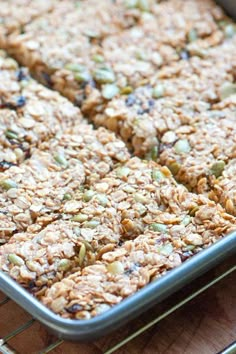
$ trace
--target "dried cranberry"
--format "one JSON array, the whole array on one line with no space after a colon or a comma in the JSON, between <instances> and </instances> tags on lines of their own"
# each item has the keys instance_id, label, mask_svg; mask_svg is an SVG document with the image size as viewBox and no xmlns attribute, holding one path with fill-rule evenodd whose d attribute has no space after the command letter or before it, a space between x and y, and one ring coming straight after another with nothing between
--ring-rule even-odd
<instances>
[{"instance_id":1,"label":"dried cranberry","mask_svg":"<svg viewBox=\"0 0 236 354\"><path fill-rule=\"evenodd\" d=\"M126 106L130 107L134 105L136 102L136 98L134 94L130 94L126 99L125 101L126 105Z\"/></svg>"},{"instance_id":2,"label":"dried cranberry","mask_svg":"<svg viewBox=\"0 0 236 354\"><path fill-rule=\"evenodd\" d=\"M74 313L75 313L82 310L84 308L79 304L73 304L73 305L67 308L65 308L66 311L73 314Z\"/></svg>"},{"instance_id":3,"label":"dried cranberry","mask_svg":"<svg viewBox=\"0 0 236 354\"><path fill-rule=\"evenodd\" d=\"M3 161L0 162L0 172L2 172L9 168L13 166L16 166L16 164L14 164L14 163L3 160Z\"/></svg>"}]
</instances>

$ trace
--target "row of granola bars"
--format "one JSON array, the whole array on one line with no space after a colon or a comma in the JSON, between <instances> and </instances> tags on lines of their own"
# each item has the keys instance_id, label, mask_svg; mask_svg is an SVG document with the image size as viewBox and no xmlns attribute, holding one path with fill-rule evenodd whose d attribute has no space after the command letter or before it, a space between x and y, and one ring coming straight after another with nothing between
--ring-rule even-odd
<instances>
[{"instance_id":1,"label":"row of granola bars","mask_svg":"<svg viewBox=\"0 0 236 354\"><path fill-rule=\"evenodd\" d=\"M201 0L133 1L80 1L4 0L1 5L0 22L0 46L27 68L21 67L2 50L0 59L0 267L55 312L66 318L88 319L101 313L226 235L236 228L236 146L235 133L236 107L236 44L235 25L214 2ZM29 76L28 69L41 84ZM69 98L70 102L56 91Z\"/></svg>"}]
</instances>

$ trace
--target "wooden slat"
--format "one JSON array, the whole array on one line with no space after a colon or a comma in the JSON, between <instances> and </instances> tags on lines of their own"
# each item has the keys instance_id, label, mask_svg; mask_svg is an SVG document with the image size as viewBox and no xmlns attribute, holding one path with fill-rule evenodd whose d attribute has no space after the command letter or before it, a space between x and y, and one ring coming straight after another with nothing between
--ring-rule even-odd
<instances>
[{"instance_id":1,"label":"wooden slat","mask_svg":"<svg viewBox=\"0 0 236 354\"><path fill-rule=\"evenodd\" d=\"M16 329L21 326L32 318L32 317L12 301L8 301L7 303L1 306L0 307L0 338L2 338Z\"/></svg>"}]
</instances>

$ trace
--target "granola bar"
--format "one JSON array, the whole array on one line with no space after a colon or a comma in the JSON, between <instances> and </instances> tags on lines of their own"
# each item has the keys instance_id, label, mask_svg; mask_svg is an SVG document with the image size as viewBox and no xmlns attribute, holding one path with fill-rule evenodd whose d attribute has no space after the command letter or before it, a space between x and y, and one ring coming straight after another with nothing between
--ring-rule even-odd
<instances>
[{"instance_id":1,"label":"granola bar","mask_svg":"<svg viewBox=\"0 0 236 354\"><path fill-rule=\"evenodd\" d=\"M12 219L19 224L24 222L29 225L27 233L15 234L6 245L1 247L1 267L21 283L28 287L30 281L36 280L33 291L37 292L49 282L57 280L57 268L60 257L64 259L78 258L79 249L84 245L82 249L84 253L83 260L80 261L80 266L90 263L115 247L123 237L132 238L138 235L158 214L162 213L162 219L170 219L169 207L166 202L166 193L171 193L173 187L181 201L176 201L174 206L169 206L175 209L176 214L180 214L183 209L193 208L197 206L197 201L188 206L184 206L184 187L178 186L167 169L157 165L153 161L147 164L138 159L133 159L108 174L105 178L85 189L80 188L83 176L83 166L79 160L77 166L74 158L67 162L71 167L58 173L59 167L54 164L56 172L53 171L53 156L48 163L49 169L43 170L37 155L34 161L33 155L30 160L32 171L38 178L29 178L25 170L21 175L24 179L23 188L11 188L5 194L8 204L6 200L2 203L4 209L8 214L0 214L6 217L12 212ZM26 260L30 260L34 262L45 263L44 268L30 276ZM15 264L8 260L9 253L25 259L24 264ZM58 248L66 247L70 250L69 255L62 253L58 254ZM50 245L49 250L53 249L55 254L52 259L52 253L45 253L45 243ZM57 235L60 240L53 238L49 235ZM63 220L53 222L53 218ZM7 173L14 172L12 167ZM163 196L158 195L162 190ZM73 169L73 160L76 165ZM76 266L75 259L72 265ZM148 208L151 209L147 216ZM155 195L154 200L150 198ZM40 170L34 168L38 166ZM160 191L155 190L159 187Z\"/></svg>"},{"instance_id":2,"label":"granola bar","mask_svg":"<svg viewBox=\"0 0 236 354\"><path fill-rule=\"evenodd\" d=\"M12 165L21 162L31 154L31 148L36 146L41 142L48 139L64 129L68 129L77 122L81 121L81 115L79 109L75 107L68 101L57 93L48 89L31 79L26 69L19 67L15 60L6 56L5 52L1 52L0 60L0 141L2 148L0 152L0 171L3 171Z\"/></svg>"},{"instance_id":3,"label":"granola bar","mask_svg":"<svg viewBox=\"0 0 236 354\"><path fill-rule=\"evenodd\" d=\"M33 81L26 70L0 50L0 195L0 269L6 272L53 311L65 318L88 319L98 315L137 291L236 229L235 163L236 157L235 121L236 109L236 26L212 0L177 0L157 1L152 0L100 1L49 0L3 0L1 5L0 26L0 48L6 48L13 57L26 66L40 82L64 95L81 108L84 115L100 129L95 129L83 120L79 109L58 94ZM127 147L139 157L145 157L144 162L137 157L131 158Z\"/></svg>"},{"instance_id":4,"label":"granola bar","mask_svg":"<svg viewBox=\"0 0 236 354\"><path fill-rule=\"evenodd\" d=\"M230 109L206 111L198 122L190 126L182 126L174 132L167 132L163 137L160 146L160 159L161 163L167 165L175 176L178 181L185 184L190 189L202 193L209 191L211 179L213 175L217 178L221 175L227 162L234 158L236 153L235 148L235 118L236 106Z\"/></svg>"},{"instance_id":5,"label":"granola bar","mask_svg":"<svg viewBox=\"0 0 236 354\"><path fill-rule=\"evenodd\" d=\"M119 235L115 229L115 224L113 230L104 223L98 227L94 233L94 241L89 232L93 230L88 227L80 230L76 221L67 221L59 220L50 224L37 233L32 233L28 232L15 234L8 243L1 247L0 252L0 268L4 271L8 272L10 276L31 292L38 295L44 293L47 287L51 284L62 279L64 275L81 268L88 264L94 263L98 249L95 248L96 244L101 248L107 244L106 250L112 250L115 244L119 239Z\"/></svg>"},{"instance_id":6,"label":"granola bar","mask_svg":"<svg viewBox=\"0 0 236 354\"><path fill-rule=\"evenodd\" d=\"M129 158L129 154L123 142L117 139L114 135L103 128L95 130L85 122L83 122L66 133L58 134L55 138L44 142L32 154L31 158L27 160L19 166L14 166L0 174L0 208L1 230L2 239L9 237L14 232L26 230L28 226L36 223L36 230L61 216L58 214L66 200L72 198L74 192L86 185L93 184L97 180L103 177L119 162L124 162Z\"/></svg>"},{"instance_id":7,"label":"granola bar","mask_svg":"<svg viewBox=\"0 0 236 354\"><path fill-rule=\"evenodd\" d=\"M117 2L103 0L98 2L94 0L82 1L78 2L71 0L61 0L54 8L51 12L39 17L25 26L22 34L18 35L14 34L9 37L7 43L7 49L13 52L32 69L40 70L40 66L44 66L46 71L47 69L51 75L53 69L63 69L66 63L71 62L71 58L75 60L80 57L86 59L90 48L93 42L99 41L107 34L118 32L123 28L131 26L133 21L133 16L129 15L131 11L124 6L123 1L115 1Z\"/></svg>"},{"instance_id":8,"label":"granola bar","mask_svg":"<svg viewBox=\"0 0 236 354\"><path fill-rule=\"evenodd\" d=\"M40 144L39 149L52 156L58 155L58 156L62 155L69 165L73 159L77 159L83 166L85 177L85 182L87 185L91 185L102 178L114 168L117 163L124 163L131 157L126 147L124 142L117 138L115 134L102 127L94 130L94 128L84 120L80 124L76 124L71 128L64 130L63 134L58 134L53 138Z\"/></svg>"},{"instance_id":9,"label":"granola bar","mask_svg":"<svg viewBox=\"0 0 236 354\"><path fill-rule=\"evenodd\" d=\"M0 44L2 48L7 46L7 38L10 34L15 33L21 33L25 25L34 19L51 11L53 7L57 2L54 0L46 0L48 1L40 0L1 0L0 25Z\"/></svg>"},{"instance_id":10,"label":"granola bar","mask_svg":"<svg viewBox=\"0 0 236 354\"><path fill-rule=\"evenodd\" d=\"M187 2L170 0L156 4L155 1L147 2L134 1L125 3L124 1L115 2L89 0L80 2L77 9L75 2L67 1L62 1L54 8L52 12L33 21L24 27L24 33L10 36L7 42L9 52L23 64L28 66L36 77L42 82L53 87L78 105L83 105L83 101L89 100L90 105L93 98L93 105L99 106L99 102L93 97L103 90L102 100L109 98L117 92L127 90L127 87L139 86L144 79L153 75L160 65L188 56L188 53L201 55L207 48L221 43L225 37L225 30L217 23L221 20L229 21L220 8L210 1L201 1L197 2L192 0ZM106 84L114 84L108 88ZM233 25L229 22L228 27Z\"/></svg>"},{"instance_id":11,"label":"granola bar","mask_svg":"<svg viewBox=\"0 0 236 354\"><path fill-rule=\"evenodd\" d=\"M118 95L101 107L101 101L98 94L92 97L84 103L83 110L90 114L90 119L98 126L104 126L120 135L136 155L147 157L158 149L159 141L165 132L170 131L174 131L179 127L186 124L191 125L203 112L211 110L216 102L220 102L226 98L227 94L230 95L230 87L234 87L234 82L236 46L236 35L234 39L226 43L222 46L209 50L209 57L203 58L195 56L187 60L183 60L164 67L152 78L144 85L138 88L131 93L124 95ZM223 59L215 54L225 48L229 49L222 55ZM96 100L100 105L93 109Z\"/></svg>"},{"instance_id":12,"label":"granola bar","mask_svg":"<svg viewBox=\"0 0 236 354\"><path fill-rule=\"evenodd\" d=\"M179 265L194 254L215 242L224 235L235 228L235 219L226 214L222 208L218 205L213 205L208 201L206 205L202 206L188 222L169 225L161 230L157 231L148 231L134 240L126 241L122 246L104 254L101 260L94 264L72 274L60 281L52 285L41 299L43 303L56 313L65 318L87 319L105 312L113 306L134 293L152 281L158 278ZM191 200L191 193L189 197Z\"/></svg>"},{"instance_id":13,"label":"granola bar","mask_svg":"<svg viewBox=\"0 0 236 354\"><path fill-rule=\"evenodd\" d=\"M189 193L185 187L176 184L167 168L159 166L154 162L143 162L137 158L133 158L124 165L117 168L90 188L83 191L74 192L71 199L62 204L59 215L61 220L53 222L37 233L37 224L31 226L29 232L14 235L8 243L0 248L0 262L1 268L26 287L33 292L41 295L49 285L61 279L66 272L95 263L96 261L106 259L115 248L118 253L123 250L121 244L127 240L136 240L142 233L154 231L166 235L176 243L176 247L187 246L181 238L196 246L205 246L212 243L232 226L233 217L226 214L223 209L205 197ZM60 269L61 262L66 264L65 269Z\"/></svg>"},{"instance_id":14,"label":"granola bar","mask_svg":"<svg viewBox=\"0 0 236 354\"><path fill-rule=\"evenodd\" d=\"M188 192L184 187L176 183L168 169L159 165L152 161L143 161L138 158L132 158L132 159L116 168L108 174L101 180L83 191L79 191L73 195L72 199L66 202L63 206L63 215L69 216L78 221L81 228L89 222L100 222L100 217L104 223L108 223L112 226L115 220L117 225L120 225L120 235L124 238L134 238L138 235L155 220L160 213L162 218L171 219L170 210L174 211L176 215L197 206L201 199L193 201L191 205L184 204ZM176 200L172 203L167 201L171 193L176 193ZM109 211L108 218L103 215L107 209Z\"/></svg>"},{"instance_id":15,"label":"granola bar","mask_svg":"<svg viewBox=\"0 0 236 354\"><path fill-rule=\"evenodd\" d=\"M13 167L1 175L0 214L2 243L6 242L12 233L27 230L35 233L52 221L59 218L76 220L79 226L94 224L94 229L103 222L107 223L113 230L117 224L129 237L135 237L143 228L144 223L141 216L146 213L146 207L141 203L145 201L150 204L150 208L157 203L165 207L157 193L157 202L151 199L156 187L160 185L176 188L176 183L167 168L163 168L151 162L148 164L138 159L133 159L108 174L109 169L116 167L112 163L116 163L120 151L122 159L129 157L128 153L124 154L126 150L118 145L119 141L110 142L106 144L98 141L94 146L94 151L91 150L90 139L96 137L87 131L88 145L83 146L87 140L81 141L81 137L64 137L64 150L61 145L62 139L59 144L53 141L50 147L52 151L43 151L37 150L27 162L18 167ZM100 129L97 135L101 140L113 135ZM115 159L109 158L109 154L113 155L115 147L117 153ZM146 195L139 194L140 182ZM180 196L182 195L182 186L177 186ZM100 150L101 158L99 162L96 152ZM93 236L94 231L89 230L88 235ZM96 165L91 170L91 164ZM70 146L66 145L70 142Z\"/></svg>"}]
</instances>

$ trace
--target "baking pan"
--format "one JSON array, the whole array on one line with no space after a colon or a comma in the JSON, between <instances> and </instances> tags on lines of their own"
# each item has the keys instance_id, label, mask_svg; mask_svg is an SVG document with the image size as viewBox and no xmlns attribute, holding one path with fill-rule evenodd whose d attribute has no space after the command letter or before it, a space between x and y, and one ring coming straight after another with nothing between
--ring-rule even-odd
<instances>
[{"instance_id":1,"label":"baking pan","mask_svg":"<svg viewBox=\"0 0 236 354\"><path fill-rule=\"evenodd\" d=\"M123 301L106 312L94 318L87 320L73 320L65 319L55 314L41 303L6 274L0 270L0 290L3 292L48 328L52 333L56 334L59 338L76 341L92 341L115 330L163 300L230 256L235 255L235 266L236 264L236 231L226 236L216 243L186 261L180 266L168 272L167 274L146 286L136 293ZM217 0L216 2L224 8L231 17L236 19L236 0Z\"/></svg>"},{"instance_id":2,"label":"baking pan","mask_svg":"<svg viewBox=\"0 0 236 354\"><path fill-rule=\"evenodd\" d=\"M170 271L165 275L145 287L106 312L94 318L87 320L74 320L64 319L48 309L29 293L8 276L0 271L0 289L13 300L48 328L52 332L61 338L68 340L92 341L113 331L144 312L152 306L160 302L190 282L221 262L229 256L235 255L235 265L236 263L236 231L231 233L213 245L197 254L177 268Z\"/></svg>"}]
</instances>

